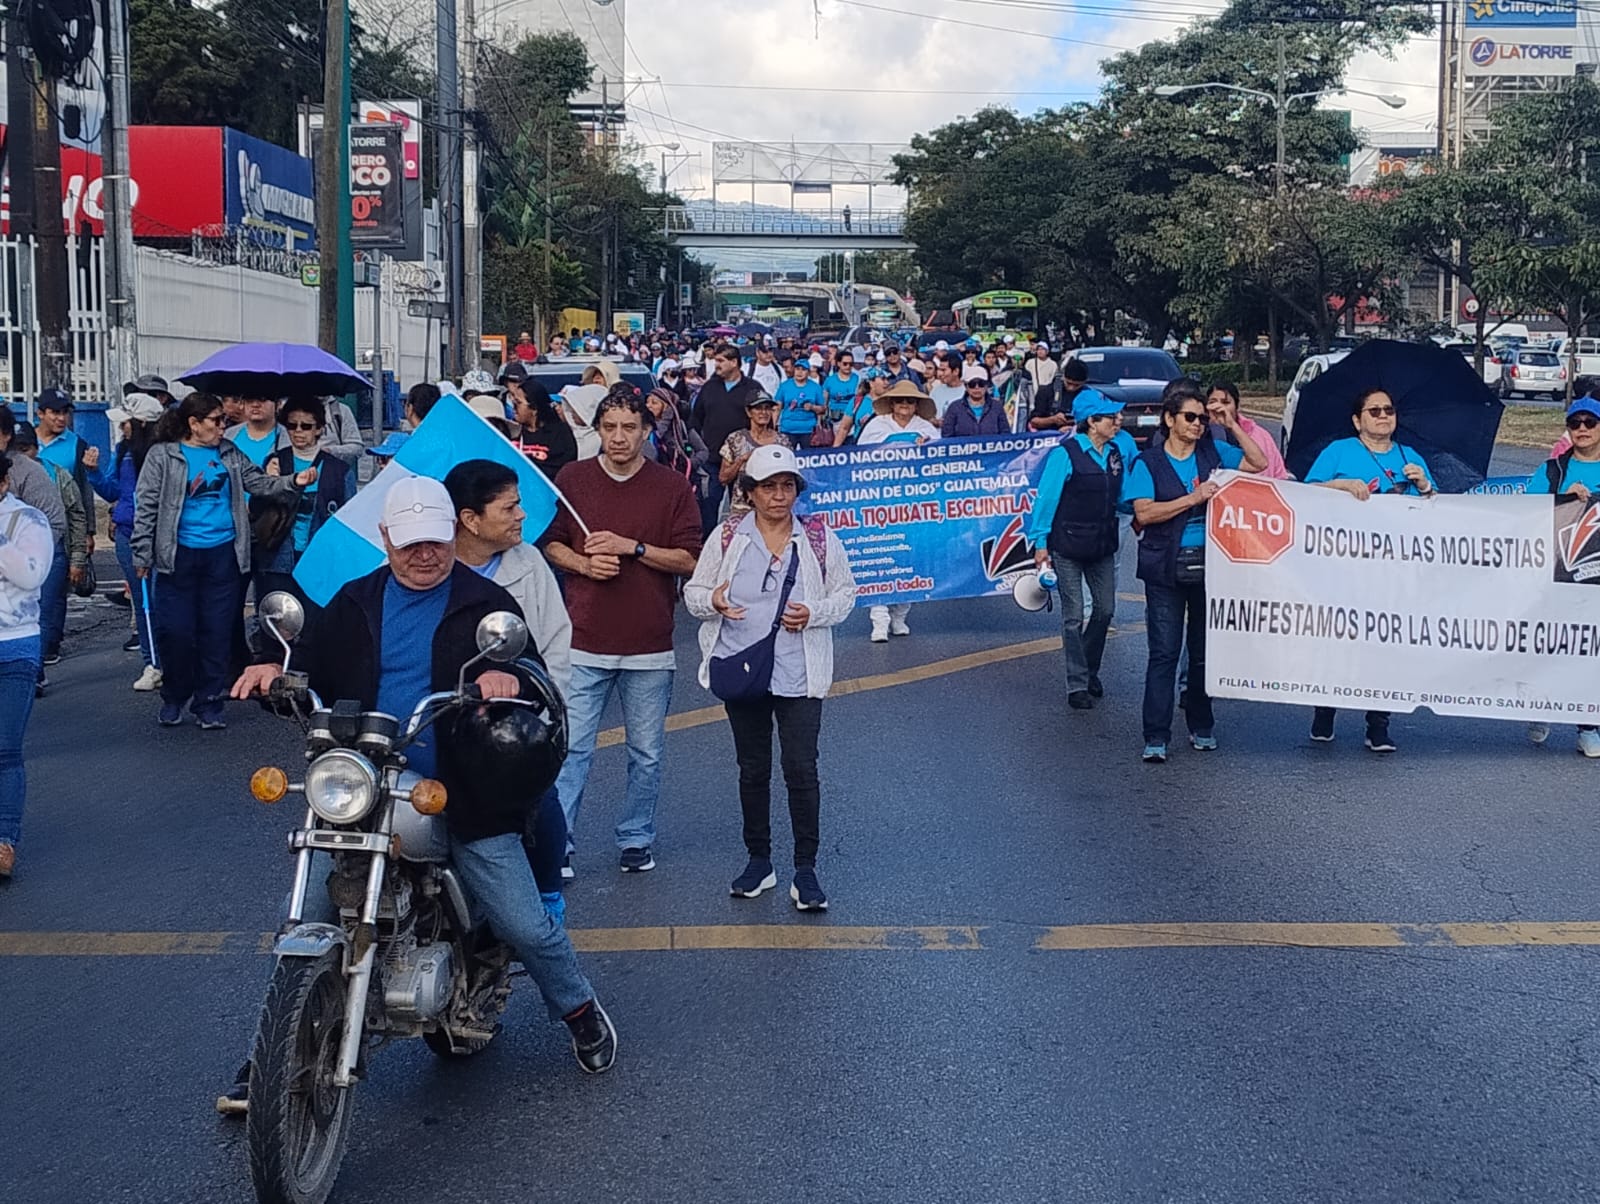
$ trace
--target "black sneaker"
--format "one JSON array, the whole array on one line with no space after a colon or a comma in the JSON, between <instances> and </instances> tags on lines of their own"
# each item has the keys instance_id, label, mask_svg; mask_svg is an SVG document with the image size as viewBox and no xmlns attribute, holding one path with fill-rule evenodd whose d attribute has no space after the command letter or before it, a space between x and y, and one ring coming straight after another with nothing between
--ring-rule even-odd
<instances>
[{"instance_id":1,"label":"black sneaker","mask_svg":"<svg viewBox=\"0 0 1600 1204\"><path fill-rule=\"evenodd\" d=\"M828 901L820 886L814 867L805 866L796 868L789 895L798 911L825 911L828 907Z\"/></svg>"},{"instance_id":2,"label":"black sneaker","mask_svg":"<svg viewBox=\"0 0 1600 1204\"><path fill-rule=\"evenodd\" d=\"M1390 737L1387 724L1374 724L1368 726L1365 739L1365 746L1368 750L1378 753L1392 753L1396 751L1396 746Z\"/></svg>"},{"instance_id":3,"label":"black sneaker","mask_svg":"<svg viewBox=\"0 0 1600 1204\"><path fill-rule=\"evenodd\" d=\"M573 1052L580 1066L586 1073L599 1074L609 1070L614 1063L619 1043L616 1031L607 1014L597 999L592 999L575 1013L565 1018L571 1034Z\"/></svg>"},{"instance_id":4,"label":"black sneaker","mask_svg":"<svg viewBox=\"0 0 1600 1204\"><path fill-rule=\"evenodd\" d=\"M46 667L51 667L59 664L62 658L60 652L56 652L47 654L42 658L42 665Z\"/></svg>"},{"instance_id":5,"label":"black sneaker","mask_svg":"<svg viewBox=\"0 0 1600 1204\"><path fill-rule=\"evenodd\" d=\"M1092 698L1099 699L1104 697L1104 688L1098 675L1090 675L1088 683L1087 691Z\"/></svg>"},{"instance_id":6,"label":"black sneaker","mask_svg":"<svg viewBox=\"0 0 1600 1204\"><path fill-rule=\"evenodd\" d=\"M41 671L37 678L35 686L35 699L43 698L49 685L45 674Z\"/></svg>"},{"instance_id":7,"label":"black sneaker","mask_svg":"<svg viewBox=\"0 0 1600 1204\"><path fill-rule=\"evenodd\" d=\"M1081 710L1093 709L1093 701L1088 690L1070 692L1068 696L1068 704L1072 709Z\"/></svg>"},{"instance_id":8,"label":"black sneaker","mask_svg":"<svg viewBox=\"0 0 1600 1204\"><path fill-rule=\"evenodd\" d=\"M572 858L569 853L562 861L560 869L560 876L563 881L571 881L575 879L575 870L572 864Z\"/></svg>"},{"instance_id":9,"label":"black sneaker","mask_svg":"<svg viewBox=\"0 0 1600 1204\"><path fill-rule=\"evenodd\" d=\"M200 711L197 717L199 730L226 730L227 724L223 709L218 706Z\"/></svg>"},{"instance_id":10,"label":"black sneaker","mask_svg":"<svg viewBox=\"0 0 1600 1204\"><path fill-rule=\"evenodd\" d=\"M625 873L642 872L653 870L656 864L650 849L647 847L622 849L620 857L620 870Z\"/></svg>"},{"instance_id":11,"label":"black sneaker","mask_svg":"<svg viewBox=\"0 0 1600 1204\"><path fill-rule=\"evenodd\" d=\"M751 857L745 869L731 884L730 892L733 897L756 898L766 891L775 888L777 880L770 859Z\"/></svg>"},{"instance_id":12,"label":"black sneaker","mask_svg":"<svg viewBox=\"0 0 1600 1204\"><path fill-rule=\"evenodd\" d=\"M1332 708L1316 707L1313 714L1310 737L1314 742L1330 742L1334 740L1335 718L1336 711Z\"/></svg>"},{"instance_id":13,"label":"black sneaker","mask_svg":"<svg viewBox=\"0 0 1600 1204\"><path fill-rule=\"evenodd\" d=\"M158 722L161 726L170 727L180 726L184 721L181 705L165 703L161 707L158 714Z\"/></svg>"}]
</instances>

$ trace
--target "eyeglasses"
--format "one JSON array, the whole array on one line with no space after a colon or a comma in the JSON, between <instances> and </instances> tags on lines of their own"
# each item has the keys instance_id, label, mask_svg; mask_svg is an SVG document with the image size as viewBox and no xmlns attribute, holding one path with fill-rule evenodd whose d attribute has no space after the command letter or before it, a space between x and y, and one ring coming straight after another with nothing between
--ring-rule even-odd
<instances>
[{"instance_id":1,"label":"eyeglasses","mask_svg":"<svg viewBox=\"0 0 1600 1204\"><path fill-rule=\"evenodd\" d=\"M1364 414L1377 417L1387 417L1396 415L1396 408L1391 405L1389 406L1380 406L1368 408L1363 411Z\"/></svg>"},{"instance_id":2,"label":"eyeglasses","mask_svg":"<svg viewBox=\"0 0 1600 1204\"><path fill-rule=\"evenodd\" d=\"M1568 430L1587 429L1592 429L1600 425L1600 419L1592 415L1582 414L1568 417L1565 424Z\"/></svg>"},{"instance_id":3,"label":"eyeglasses","mask_svg":"<svg viewBox=\"0 0 1600 1204\"><path fill-rule=\"evenodd\" d=\"M1179 411L1176 417L1183 419L1194 424L1201 424L1207 421L1207 416L1204 412L1184 411Z\"/></svg>"},{"instance_id":4,"label":"eyeglasses","mask_svg":"<svg viewBox=\"0 0 1600 1204\"><path fill-rule=\"evenodd\" d=\"M206 423L212 423L220 425L224 424L226 420L224 415L220 411L205 416L198 421Z\"/></svg>"},{"instance_id":5,"label":"eyeglasses","mask_svg":"<svg viewBox=\"0 0 1600 1204\"><path fill-rule=\"evenodd\" d=\"M306 422L308 423L285 423L285 428L289 431L314 431L318 429L317 423Z\"/></svg>"}]
</instances>

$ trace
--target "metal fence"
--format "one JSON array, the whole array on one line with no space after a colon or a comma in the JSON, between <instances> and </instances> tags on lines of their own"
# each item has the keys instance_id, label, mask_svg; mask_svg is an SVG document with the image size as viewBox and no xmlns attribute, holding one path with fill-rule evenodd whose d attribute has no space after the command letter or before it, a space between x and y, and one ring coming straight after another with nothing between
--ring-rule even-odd
<instances>
[{"instance_id":1,"label":"metal fence","mask_svg":"<svg viewBox=\"0 0 1600 1204\"><path fill-rule=\"evenodd\" d=\"M36 248L33 238L0 237L0 393L11 403L30 406L44 382L36 285ZM65 376L68 390L77 400L103 403L107 397L105 378L105 306L103 249L101 239L84 235L67 238L68 280L68 348L71 361Z\"/></svg>"}]
</instances>

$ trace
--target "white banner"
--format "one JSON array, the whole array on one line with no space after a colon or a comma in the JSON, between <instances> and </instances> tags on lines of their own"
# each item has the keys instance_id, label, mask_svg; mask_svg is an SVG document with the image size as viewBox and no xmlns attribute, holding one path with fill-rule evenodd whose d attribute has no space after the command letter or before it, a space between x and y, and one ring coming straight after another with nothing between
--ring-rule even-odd
<instances>
[{"instance_id":1,"label":"white banner","mask_svg":"<svg viewBox=\"0 0 1600 1204\"><path fill-rule=\"evenodd\" d=\"M1580 55L1576 27L1566 28L1495 28L1472 35L1461 64L1467 77L1493 76L1523 76L1554 77L1574 75Z\"/></svg>"},{"instance_id":2,"label":"white banner","mask_svg":"<svg viewBox=\"0 0 1600 1204\"><path fill-rule=\"evenodd\" d=\"M1436 713L1549 722L1600 723L1600 507L1541 495L1376 496L1364 501L1321 487L1224 472L1207 514L1207 687L1213 696L1402 713L1424 706Z\"/></svg>"}]
</instances>

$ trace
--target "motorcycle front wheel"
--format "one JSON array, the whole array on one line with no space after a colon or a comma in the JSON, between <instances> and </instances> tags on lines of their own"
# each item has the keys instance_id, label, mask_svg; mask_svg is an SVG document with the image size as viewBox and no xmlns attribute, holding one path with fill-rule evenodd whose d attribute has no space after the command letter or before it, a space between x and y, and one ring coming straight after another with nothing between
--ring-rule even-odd
<instances>
[{"instance_id":1,"label":"motorcycle front wheel","mask_svg":"<svg viewBox=\"0 0 1600 1204\"><path fill-rule=\"evenodd\" d=\"M247 1140L252 1181L260 1204L323 1204L331 1192L344 1155L353 1106L353 1089L337 1087L334 1082L344 1027L346 986L340 952L336 949L315 959L280 958L264 1003L251 1061Z\"/></svg>"}]
</instances>

